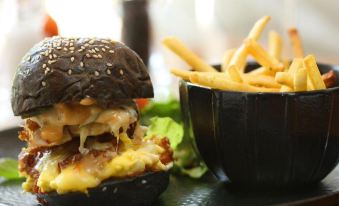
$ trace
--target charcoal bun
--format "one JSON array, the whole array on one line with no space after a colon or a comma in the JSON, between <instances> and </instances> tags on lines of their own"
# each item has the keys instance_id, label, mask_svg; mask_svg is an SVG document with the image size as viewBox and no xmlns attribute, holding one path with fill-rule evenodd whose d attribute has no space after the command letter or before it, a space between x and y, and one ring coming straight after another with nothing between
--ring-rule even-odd
<instances>
[{"instance_id":1,"label":"charcoal bun","mask_svg":"<svg viewBox=\"0 0 339 206\"><path fill-rule=\"evenodd\" d=\"M159 196L167 187L169 183L169 172L150 172L136 177L117 180L108 181L101 184L97 187L88 190L88 194L78 192L74 192L63 194L58 194L55 192L51 193L37 194L38 199L42 205L55 206L92 206L96 205L105 206L148 206L155 202Z\"/></svg>"},{"instance_id":2,"label":"charcoal bun","mask_svg":"<svg viewBox=\"0 0 339 206\"><path fill-rule=\"evenodd\" d=\"M18 66L13 82L11 98L12 108L15 115L24 115L41 108L49 107L57 103L62 103L77 102L86 97L90 97L96 100L98 104L105 105L118 100L138 98L149 98L153 97L153 87L146 67L138 55L122 43L116 42L109 39L93 38L68 38L56 36L58 37L47 38L33 47L26 55Z\"/></svg>"}]
</instances>

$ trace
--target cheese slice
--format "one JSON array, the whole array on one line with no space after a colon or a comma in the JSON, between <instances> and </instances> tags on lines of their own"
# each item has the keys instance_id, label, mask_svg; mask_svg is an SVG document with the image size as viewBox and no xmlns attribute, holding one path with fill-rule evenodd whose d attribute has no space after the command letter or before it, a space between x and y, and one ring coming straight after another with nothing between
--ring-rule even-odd
<instances>
[{"instance_id":1,"label":"cheese slice","mask_svg":"<svg viewBox=\"0 0 339 206\"><path fill-rule=\"evenodd\" d=\"M78 163L70 165L60 171L59 171L57 162L63 157L59 156L59 158L55 157L51 154L41 159L36 169L40 172L40 175L37 182L37 186L40 188L41 192L47 192L56 191L60 194L77 191L86 192L88 188L92 188L97 186L104 180L110 178L122 178L145 172L149 167L156 171L161 171L168 170L169 166L163 164L160 160L160 155L164 152L164 148L163 148L152 141L144 141L137 148L133 148L130 146L125 146L119 155L108 161L103 165L100 166L96 165L95 159L87 158ZM27 185L24 189L29 190Z\"/></svg>"},{"instance_id":2,"label":"cheese slice","mask_svg":"<svg viewBox=\"0 0 339 206\"><path fill-rule=\"evenodd\" d=\"M86 106L82 105L62 104L56 104L54 108L44 113L34 117L31 117L30 120L35 122L41 127L36 131L30 133L30 147L48 146L48 147L62 144L72 139L71 136L80 136L80 142L79 151L83 153L89 152L84 146L88 136L95 136L106 133L111 133L120 140L120 133L125 133L131 124L137 122L138 116L137 111L131 106L123 106L112 108L104 109L94 105Z\"/></svg>"}]
</instances>

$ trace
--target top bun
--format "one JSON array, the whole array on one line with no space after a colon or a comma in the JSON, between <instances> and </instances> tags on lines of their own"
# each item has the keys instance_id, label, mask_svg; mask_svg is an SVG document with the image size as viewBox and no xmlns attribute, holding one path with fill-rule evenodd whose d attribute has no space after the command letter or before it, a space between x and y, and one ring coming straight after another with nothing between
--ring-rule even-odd
<instances>
[{"instance_id":1,"label":"top bun","mask_svg":"<svg viewBox=\"0 0 339 206\"><path fill-rule=\"evenodd\" d=\"M96 100L99 105L107 105L118 100L137 98L148 98L153 97L153 87L146 67L138 55L124 44L107 39L93 38L76 38L55 37L44 40L36 45L28 52L19 65L16 72L12 88L12 94L11 98L12 108L15 115L27 115L40 108L49 107L57 103L66 103L77 102L86 97L90 97Z\"/></svg>"}]
</instances>

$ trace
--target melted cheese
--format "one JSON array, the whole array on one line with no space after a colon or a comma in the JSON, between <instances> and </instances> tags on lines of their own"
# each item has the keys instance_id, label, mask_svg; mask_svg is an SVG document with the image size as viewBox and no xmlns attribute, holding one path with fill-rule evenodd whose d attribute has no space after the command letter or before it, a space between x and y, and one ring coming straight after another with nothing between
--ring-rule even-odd
<instances>
[{"instance_id":1,"label":"melted cheese","mask_svg":"<svg viewBox=\"0 0 339 206\"><path fill-rule=\"evenodd\" d=\"M70 165L58 172L57 158L52 158L49 156L41 160L40 164L35 168L40 172L40 176L38 179L37 184L40 188L42 192L56 191L60 194L75 191L87 192L87 188L92 188L97 186L104 180L113 177L120 178L136 174L143 173L148 168L152 168L156 170L167 170L169 166L163 165L159 159L164 149L152 141L143 142L136 150L131 147L125 146L126 148L117 156L108 162L102 167L97 167L92 159L87 159L75 165ZM23 185L25 190L29 189L29 180Z\"/></svg>"},{"instance_id":2,"label":"melted cheese","mask_svg":"<svg viewBox=\"0 0 339 206\"><path fill-rule=\"evenodd\" d=\"M31 146L50 146L63 144L71 139L71 137L68 133L68 130L65 130L65 126L67 126L72 135L80 137L80 143L79 150L82 154L88 151L84 146L88 136L96 136L105 133L112 133L115 137L120 138L120 127L125 133L129 126L129 125L137 121L137 113L133 107L124 107L104 109L94 105L89 106L66 104L56 104L54 108L40 115L31 118L31 120L36 122L40 127L40 129L31 134L30 142Z\"/></svg>"}]
</instances>

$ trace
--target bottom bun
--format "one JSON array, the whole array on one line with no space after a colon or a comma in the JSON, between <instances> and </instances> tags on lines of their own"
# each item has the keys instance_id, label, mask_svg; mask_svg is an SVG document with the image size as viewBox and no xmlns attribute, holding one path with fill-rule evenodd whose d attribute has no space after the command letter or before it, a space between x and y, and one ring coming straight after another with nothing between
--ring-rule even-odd
<instances>
[{"instance_id":1,"label":"bottom bun","mask_svg":"<svg viewBox=\"0 0 339 206\"><path fill-rule=\"evenodd\" d=\"M88 189L88 194L78 192L74 192L63 194L58 194L54 192L43 194L37 194L37 198L41 204L51 206L92 206L96 205L105 206L111 206L120 205L132 206L151 205L167 187L169 183L169 172L150 172L131 178L107 181L94 188Z\"/></svg>"}]
</instances>

